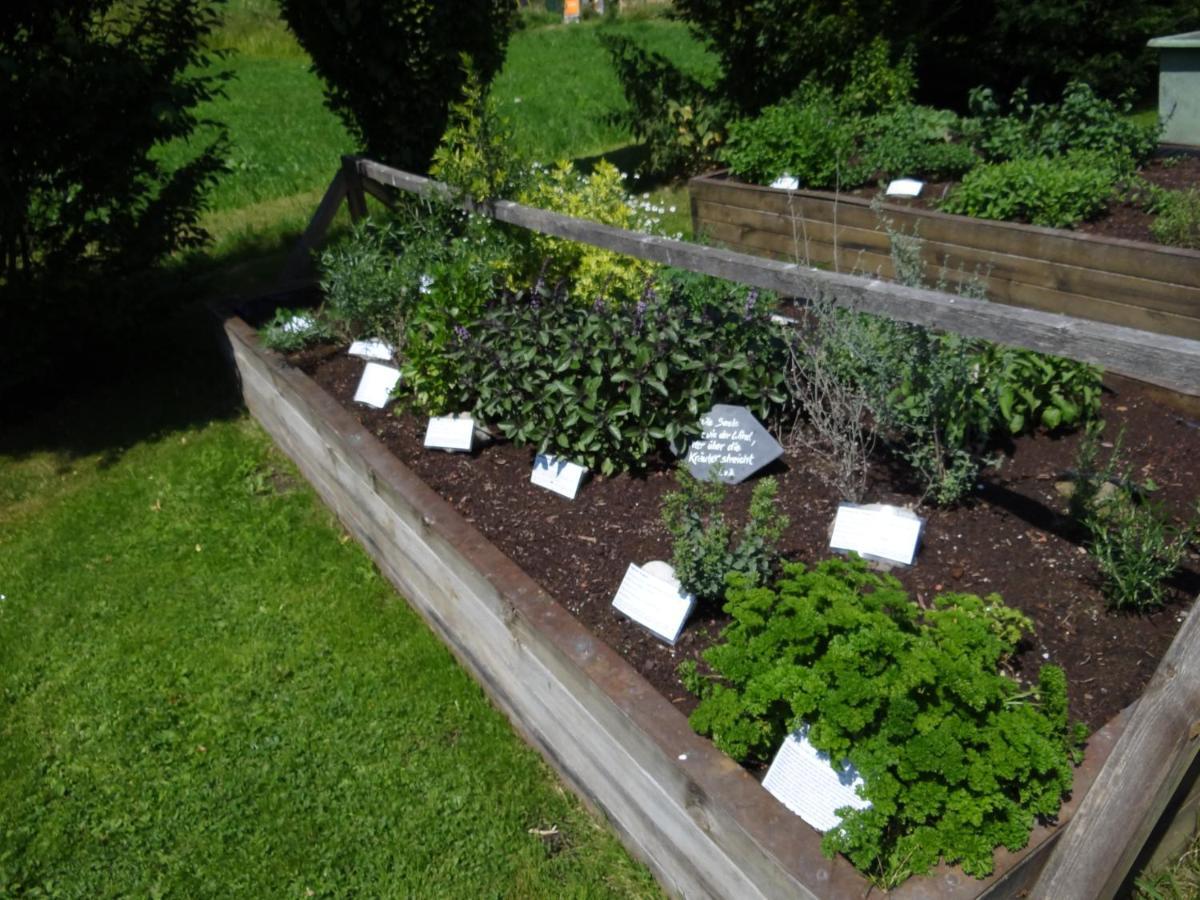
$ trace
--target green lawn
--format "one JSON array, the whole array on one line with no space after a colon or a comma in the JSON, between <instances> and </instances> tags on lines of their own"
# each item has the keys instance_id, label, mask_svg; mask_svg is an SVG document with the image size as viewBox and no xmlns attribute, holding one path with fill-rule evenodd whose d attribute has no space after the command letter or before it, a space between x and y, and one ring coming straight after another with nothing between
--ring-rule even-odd
<instances>
[{"instance_id":1,"label":"green lawn","mask_svg":"<svg viewBox=\"0 0 1200 900\"><path fill-rule=\"evenodd\" d=\"M657 896L648 872L631 862L610 832L579 806L391 588L255 424L238 410L232 387L202 334L204 323L194 316L178 323L171 351L122 384L82 394L0 440L0 896L197 896L208 897L325 896Z\"/></svg>"},{"instance_id":2,"label":"green lawn","mask_svg":"<svg viewBox=\"0 0 1200 900\"><path fill-rule=\"evenodd\" d=\"M259 896L598 897L659 896L648 870L630 860L607 827L581 807L396 594L239 405L202 311L194 304L162 330L160 345L129 354L143 357L128 376L104 388L82 384L70 399L50 398L42 417L0 431L0 896ZM180 259L162 278L164 300L235 291L245 294L270 281L352 140L322 102L320 86L268 0L231 0L229 22L213 43L230 48L228 93L201 112L230 126L230 171L216 189L204 221L216 240L205 252ZM573 156L599 152L625 140L615 132L590 143L558 144Z\"/></svg>"}]
</instances>

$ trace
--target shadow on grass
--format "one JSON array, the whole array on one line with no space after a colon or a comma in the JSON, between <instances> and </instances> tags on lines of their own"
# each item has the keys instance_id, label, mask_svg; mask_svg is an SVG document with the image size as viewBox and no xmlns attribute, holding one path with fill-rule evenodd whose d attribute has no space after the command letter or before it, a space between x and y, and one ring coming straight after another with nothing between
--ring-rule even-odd
<instances>
[{"instance_id":1,"label":"shadow on grass","mask_svg":"<svg viewBox=\"0 0 1200 900\"><path fill-rule=\"evenodd\" d=\"M594 155L577 157L572 162L579 171L585 174L591 173L600 161L607 161L629 177L649 158L649 147L645 144L628 144L613 150ZM682 183L685 179L674 179L659 175L642 175L635 186L638 192L656 190L660 188L672 187ZM631 182L626 186L632 191L635 187Z\"/></svg>"},{"instance_id":2,"label":"shadow on grass","mask_svg":"<svg viewBox=\"0 0 1200 900\"><path fill-rule=\"evenodd\" d=\"M82 357L56 361L47 374L0 397L4 426L0 431L0 455L19 459L42 452L54 453L65 471L74 459L99 454L101 467L114 464L135 444L241 414L242 406L237 382L220 349L218 323L206 305L212 300L233 295L248 297L271 286L299 232L244 238L215 255L199 253L171 262L152 274L145 284L155 316L123 330Z\"/></svg>"}]
</instances>

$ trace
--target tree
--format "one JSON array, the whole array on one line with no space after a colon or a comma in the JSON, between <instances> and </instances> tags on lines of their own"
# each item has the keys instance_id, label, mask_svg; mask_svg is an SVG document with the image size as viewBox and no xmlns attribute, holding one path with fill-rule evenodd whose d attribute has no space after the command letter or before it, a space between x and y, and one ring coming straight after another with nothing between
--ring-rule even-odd
<instances>
[{"instance_id":1,"label":"tree","mask_svg":"<svg viewBox=\"0 0 1200 900\"><path fill-rule=\"evenodd\" d=\"M283 17L313 60L313 69L325 82L326 102L342 119L369 155L401 168L424 172L446 125L449 105L458 97L465 78L462 55L470 56L474 69L486 84L502 65L516 0L282 0Z\"/></svg>"},{"instance_id":2,"label":"tree","mask_svg":"<svg viewBox=\"0 0 1200 900\"><path fill-rule=\"evenodd\" d=\"M224 131L186 163L172 169L160 162L158 150L168 143L187 139L200 124L195 107L220 91L221 75L212 74L203 42L219 20L214 0L23 0L8 4L0 21L0 119L5 123L6 139L0 146L0 320L0 392L36 373L53 349L66 355L94 346L140 310L145 295L130 291L126 280L179 249L200 243L206 235L196 226L205 192L222 168Z\"/></svg>"}]
</instances>

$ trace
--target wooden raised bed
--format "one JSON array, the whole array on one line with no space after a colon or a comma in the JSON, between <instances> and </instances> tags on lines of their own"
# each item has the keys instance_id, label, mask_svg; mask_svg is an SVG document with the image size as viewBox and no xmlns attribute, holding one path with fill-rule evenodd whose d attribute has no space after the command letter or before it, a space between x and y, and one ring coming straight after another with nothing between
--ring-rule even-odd
<instances>
[{"instance_id":1,"label":"wooden raised bed","mask_svg":"<svg viewBox=\"0 0 1200 900\"><path fill-rule=\"evenodd\" d=\"M224 345L238 372L246 405L396 586L526 737L579 795L608 817L631 852L648 864L668 892L676 896L858 898L880 893L842 858L828 860L819 852L820 835L767 793L750 774L692 731L686 719L619 655L592 634L303 373L260 345L239 304L219 305ZM1141 761L1135 814L1114 823L1137 837L1122 844L1134 854L1156 843L1145 837L1157 822L1175 847L1191 830L1167 827L1195 816L1191 795L1160 823L1161 811L1193 783L1198 727L1187 728L1196 707L1197 666L1186 662L1200 626L1200 616L1192 614L1146 692L1155 702L1137 704L1092 736L1058 824L1036 827L1026 848L1016 853L997 850L995 874L980 881L947 866L905 883L890 895L901 899L1042 896L1035 884L1078 808L1125 802L1120 779ZM843 302L884 310L912 322L935 319L968 333L1003 334L1023 346L1057 343L1079 358L1118 362L1134 377L1160 366L1173 387L1195 388L1200 378L1200 344L889 286L866 285L721 251L623 232L511 204L498 203L486 211L506 221L657 259L770 287L820 279ZM346 198L357 215L365 208L363 189L386 200L384 185L425 192L442 189L434 183L362 160L347 160L290 265L292 272ZM283 294L253 300L253 307L290 305ZM1099 895L1066 891L1055 898Z\"/></svg>"},{"instance_id":2,"label":"wooden raised bed","mask_svg":"<svg viewBox=\"0 0 1200 900\"><path fill-rule=\"evenodd\" d=\"M1063 230L964 217L888 203L878 204L857 196L805 190L790 191L748 184L718 172L692 178L689 187L694 233L731 249L833 269L891 278L893 270L883 218L891 219L893 230L923 239L922 253L932 277L944 267L953 283L960 271L968 277L977 274L986 283L989 300L1191 339L1200 339L1200 252Z\"/></svg>"}]
</instances>

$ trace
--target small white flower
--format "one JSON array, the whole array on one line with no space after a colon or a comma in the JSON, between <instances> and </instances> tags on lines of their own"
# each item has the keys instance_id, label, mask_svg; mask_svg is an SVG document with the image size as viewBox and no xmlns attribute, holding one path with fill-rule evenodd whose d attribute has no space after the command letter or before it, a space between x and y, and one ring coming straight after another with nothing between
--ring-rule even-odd
<instances>
[{"instance_id":1,"label":"small white flower","mask_svg":"<svg viewBox=\"0 0 1200 900\"><path fill-rule=\"evenodd\" d=\"M676 212L677 208L675 205L673 205L669 207L669 212L673 214Z\"/></svg>"}]
</instances>

